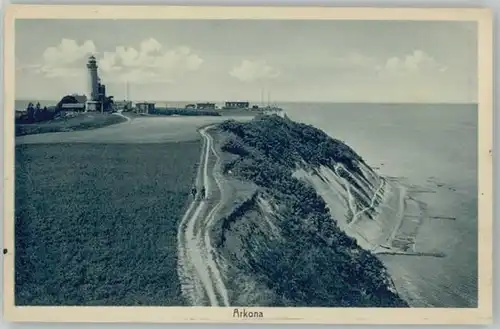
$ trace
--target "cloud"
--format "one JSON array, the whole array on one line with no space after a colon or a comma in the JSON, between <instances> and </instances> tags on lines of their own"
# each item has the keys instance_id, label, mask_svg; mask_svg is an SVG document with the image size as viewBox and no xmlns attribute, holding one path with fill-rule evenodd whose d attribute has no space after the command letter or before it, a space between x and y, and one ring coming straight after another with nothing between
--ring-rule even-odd
<instances>
[{"instance_id":1,"label":"cloud","mask_svg":"<svg viewBox=\"0 0 500 329\"><path fill-rule=\"evenodd\" d=\"M17 57L15 60L16 71L30 71L37 70L42 66L39 64L25 64L21 62Z\"/></svg>"},{"instance_id":2,"label":"cloud","mask_svg":"<svg viewBox=\"0 0 500 329\"><path fill-rule=\"evenodd\" d=\"M78 44L75 40L67 39L62 39L59 45L55 47L48 47L44 52L42 56L45 64L54 66L63 64L71 64L79 60L85 58L89 54L95 53L96 48L93 41L89 40L85 41L82 45L78 45Z\"/></svg>"},{"instance_id":3,"label":"cloud","mask_svg":"<svg viewBox=\"0 0 500 329\"><path fill-rule=\"evenodd\" d=\"M58 45L49 47L43 51L41 63L37 64L27 64L18 68L22 70L32 70L49 78L62 77L69 77L80 76L85 73L85 67L83 66L87 57L91 54L96 52L96 48L92 40L84 41L80 46L75 40L69 39L62 39Z\"/></svg>"},{"instance_id":4,"label":"cloud","mask_svg":"<svg viewBox=\"0 0 500 329\"><path fill-rule=\"evenodd\" d=\"M323 54L320 56L314 56L314 53L310 58L309 67L319 74L349 74L369 77L374 76L379 76L392 77L413 75L430 74L438 74L447 70L448 68L440 63L430 55L421 50L415 50L410 53L399 57L396 56L383 58L371 56L362 53L354 52L333 56L330 54Z\"/></svg>"},{"instance_id":5,"label":"cloud","mask_svg":"<svg viewBox=\"0 0 500 329\"><path fill-rule=\"evenodd\" d=\"M443 72L447 70L447 67L442 65L434 58L422 50L415 50L410 54L400 57L391 57L384 63L376 67L377 70L383 73L399 76L402 75Z\"/></svg>"},{"instance_id":6,"label":"cloud","mask_svg":"<svg viewBox=\"0 0 500 329\"><path fill-rule=\"evenodd\" d=\"M115 81L132 80L136 83L147 82L172 81L188 71L197 71L204 61L188 47L176 47L166 50L156 39L150 38L142 41L138 48L122 46L116 47L114 51L104 52L99 56L93 41L88 40L79 45L75 40L67 39L62 39L58 45L49 47L43 52L40 64L18 64L17 69L38 73L48 78L69 77L84 77L87 70L85 66L88 57L92 54L96 55L101 75L104 81Z\"/></svg>"},{"instance_id":7,"label":"cloud","mask_svg":"<svg viewBox=\"0 0 500 329\"><path fill-rule=\"evenodd\" d=\"M175 47L171 49L165 49L155 38L149 38L141 42L138 49L131 47L118 46L114 52L104 52L102 57L98 61L103 74L107 78L113 80L133 80L137 83L144 82L172 81L187 72L192 72L198 70L204 62L202 58L193 52L190 48L183 46Z\"/></svg>"},{"instance_id":8,"label":"cloud","mask_svg":"<svg viewBox=\"0 0 500 329\"><path fill-rule=\"evenodd\" d=\"M244 82L252 82L254 81L272 79L277 77L281 74L279 70L269 65L264 61L257 61L243 60L240 65L237 66L232 69L229 74L234 77Z\"/></svg>"}]
</instances>

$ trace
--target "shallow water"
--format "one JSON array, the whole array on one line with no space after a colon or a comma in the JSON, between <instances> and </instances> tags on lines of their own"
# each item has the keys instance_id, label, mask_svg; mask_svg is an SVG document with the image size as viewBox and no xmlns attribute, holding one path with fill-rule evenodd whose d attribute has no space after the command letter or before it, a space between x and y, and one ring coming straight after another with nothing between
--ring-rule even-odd
<instances>
[{"instance_id":1,"label":"shallow water","mask_svg":"<svg viewBox=\"0 0 500 329\"><path fill-rule=\"evenodd\" d=\"M477 105L398 105L360 104L289 104L283 106L292 119L313 125L322 129L333 137L343 140L362 156L369 165L380 168L379 174L405 177L408 183L432 188L436 193L423 193L418 195L420 200L427 202L430 216L455 216L457 220L444 220L436 219L426 220L419 230L416 240L416 251L442 252L446 254L445 258L380 255L393 277L398 290L413 306L458 307L477 307L477 112Z\"/></svg>"}]
</instances>

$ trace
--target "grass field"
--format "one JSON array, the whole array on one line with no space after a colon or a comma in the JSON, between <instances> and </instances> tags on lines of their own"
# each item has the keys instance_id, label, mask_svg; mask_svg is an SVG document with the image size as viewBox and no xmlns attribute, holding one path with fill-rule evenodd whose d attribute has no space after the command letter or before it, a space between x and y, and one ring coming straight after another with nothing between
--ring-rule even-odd
<instances>
[{"instance_id":1,"label":"grass field","mask_svg":"<svg viewBox=\"0 0 500 329\"><path fill-rule=\"evenodd\" d=\"M15 135L19 136L44 133L73 131L94 129L120 123L127 120L122 117L106 113L84 113L75 117L58 119L44 122L29 124L15 124Z\"/></svg>"},{"instance_id":2,"label":"grass field","mask_svg":"<svg viewBox=\"0 0 500 329\"><path fill-rule=\"evenodd\" d=\"M15 232L15 298L18 305L183 305L176 269L176 238L178 222L187 206L190 187L195 178L196 163L199 159L200 142L191 142L160 144L62 144L16 145Z\"/></svg>"},{"instance_id":3,"label":"grass field","mask_svg":"<svg viewBox=\"0 0 500 329\"><path fill-rule=\"evenodd\" d=\"M59 132L48 134L29 135L16 137L16 144L21 144L34 143L38 144L45 143L59 143L63 141L70 143L76 142L81 143L86 143L90 142L97 143L164 143L199 140L201 139L198 129L207 125L220 123L231 118L230 117L214 116L166 116L158 115L132 116L128 112L123 114L132 118L132 120L123 124L112 125L101 129L87 130L83 130L71 132ZM239 120L243 121L248 119L240 116ZM121 119L116 114L112 116Z\"/></svg>"}]
</instances>

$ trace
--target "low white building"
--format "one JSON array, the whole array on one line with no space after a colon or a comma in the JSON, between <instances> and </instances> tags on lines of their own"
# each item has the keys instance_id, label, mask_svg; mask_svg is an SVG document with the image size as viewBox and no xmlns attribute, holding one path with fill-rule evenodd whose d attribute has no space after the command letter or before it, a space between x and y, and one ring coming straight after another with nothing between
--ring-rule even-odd
<instances>
[{"instance_id":1,"label":"low white building","mask_svg":"<svg viewBox=\"0 0 500 329\"><path fill-rule=\"evenodd\" d=\"M66 103L61 105L61 109L62 111L75 112L84 112L86 108L86 107L85 103Z\"/></svg>"},{"instance_id":2,"label":"low white building","mask_svg":"<svg viewBox=\"0 0 500 329\"><path fill-rule=\"evenodd\" d=\"M141 103L136 103L135 108L135 112L139 114L148 114L152 113L155 109L155 103L147 102L139 102Z\"/></svg>"}]
</instances>

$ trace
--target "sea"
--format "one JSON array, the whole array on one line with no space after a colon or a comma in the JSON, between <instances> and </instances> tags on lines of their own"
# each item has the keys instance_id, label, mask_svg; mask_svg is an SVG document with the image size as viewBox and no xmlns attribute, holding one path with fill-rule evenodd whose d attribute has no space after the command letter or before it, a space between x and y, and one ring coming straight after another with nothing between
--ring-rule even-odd
<instances>
[{"instance_id":1,"label":"sea","mask_svg":"<svg viewBox=\"0 0 500 329\"><path fill-rule=\"evenodd\" d=\"M477 307L478 290L478 220L477 209L478 169L477 160L478 108L476 104L397 104L281 103L288 116L293 120L313 125L350 146L370 165L382 175L402 177L410 183L435 189L436 193L424 195L430 215L453 217L457 220L428 220L420 228L416 243L416 249L443 252L446 256L442 258L419 256L379 256L388 269L400 294L414 307ZM157 106L184 106L188 102L157 102ZM23 110L30 101L20 100L16 102L16 110ZM42 106L54 105L57 101L40 101Z\"/></svg>"}]
</instances>

